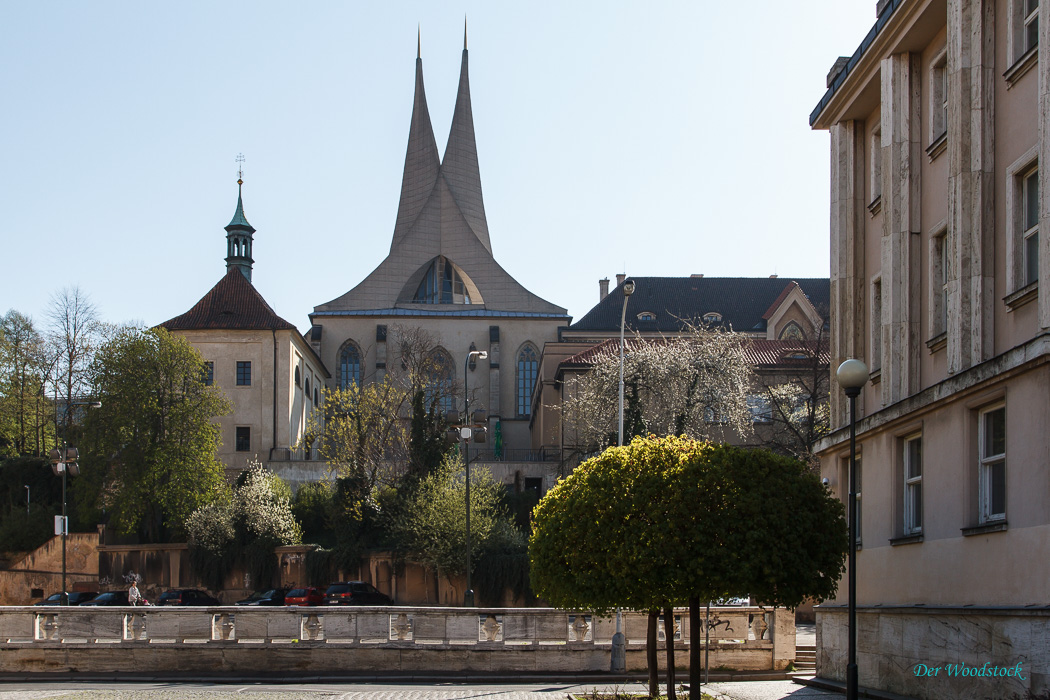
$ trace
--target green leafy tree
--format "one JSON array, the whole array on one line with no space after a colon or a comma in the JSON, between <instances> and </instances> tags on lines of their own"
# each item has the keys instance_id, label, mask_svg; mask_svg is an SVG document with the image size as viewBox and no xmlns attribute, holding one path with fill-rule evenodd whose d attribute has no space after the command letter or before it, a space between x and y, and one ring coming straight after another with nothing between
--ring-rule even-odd
<instances>
[{"instance_id":1,"label":"green leafy tree","mask_svg":"<svg viewBox=\"0 0 1050 700\"><path fill-rule=\"evenodd\" d=\"M420 481L395 524L397 538L411 560L432 568L447 578L466 574L466 483L462 464L458 457L448 456L439 467ZM470 502L471 544L471 563L476 565L489 540L509 519L501 506L501 487L492 477L488 470L474 468L471 474Z\"/></svg>"},{"instance_id":2,"label":"green leafy tree","mask_svg":"<svg viewBox=\"0 0 1050 700\"><path fill-rule=\"evenodd\" d=\"M231 404L217 387L204 385L205 364L199 353L184 339L161 328L145 330L122 330L99 350L90 368L91 390L102 406L87 413L80 452L84 471L77 503L82 510L104 507L120 533L138 533L146 542L182 537L186 520L194 510L224 494L223 466L216 457L221 434L213 418L230 412Z\"/></svg>"},{"instance_id":3,"label":"green leafy tree","mask_svg":"<svg viewBox=\"0 0 1050 700\"><path fill-rule=\"evenodd\" d=\"M694 629L699 629L699 601L752 595L765 604L795 607L807 596L822 601L833 594L843 567L847 536L843 508L803 463L768 451L713 445L684 438L637 438L624 448L611 448L578 468L546 495L535 510L529 550L535 590L554 605L607 612L618 606L640 610L665 609L688 602Z\"/></svg>"},{"instance_id":4,"label":"green leafy tree","mask_svg":"<svg viewBox=\"0 0 1050 700\"><path fill-rule=\"evenodd\" d=\"M35 328L31 319L13 309L0 318L0 456L42 456L54 443L54 404L45 395L45 384L54 360L50 355L45 340Z\"/></svg>"}]
</instances>

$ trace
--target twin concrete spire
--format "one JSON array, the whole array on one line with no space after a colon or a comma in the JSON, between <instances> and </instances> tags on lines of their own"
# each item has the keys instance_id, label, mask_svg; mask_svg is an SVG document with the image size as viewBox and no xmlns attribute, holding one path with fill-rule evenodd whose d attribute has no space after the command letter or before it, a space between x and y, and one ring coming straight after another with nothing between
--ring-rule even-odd
<instances>
[{"instance_id":1,"label":"twin concrete spire","mask_svg":"<svg viewBox=\"0 0 1050 700\"><path fill-rule=\"evenodd\" d=\"M427 105L423 77L420 47L418 36L414 100L403 177L401 195L391 248L391 254L402 243L418 222L428 202L435 198L448 199L476 237L491 255L491 246L484 207L471 104L465 25L460 79L455 109L444 156L440 159ZM443 205L442 220L450 214Z\"/></svg>"}]
</instances>

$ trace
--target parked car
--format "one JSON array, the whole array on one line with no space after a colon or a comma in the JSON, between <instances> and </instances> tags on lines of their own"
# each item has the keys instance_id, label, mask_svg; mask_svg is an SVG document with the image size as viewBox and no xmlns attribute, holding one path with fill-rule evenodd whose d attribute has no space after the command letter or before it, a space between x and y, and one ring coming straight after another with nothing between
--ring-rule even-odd
<instances>
[{"instance_id":1,"label":"parked car","mask_svg":"<svg viewBox=\"0 0 1050 700\"><path fill-rule=\"evenodd\" d=\"M261 592L256 592L247 598L236 603L236 605L265 606L282 606L286 604L285 599L289 589L279 588Z\"/></svg>"},{"instance_id":2,"label":"parked car","mask_svg":"<svg viewBox=\"0 0 1050 700\"><path fill-rule=\"evenodd\" d=\"M393 605L392 599L378 590L369 583L360 581L345 582L335 583L329 586L325 593L325 605Z\"/></svg>"},{"instance_id":3,"label":"parked car","mask_svg":"<svg viewBox=\"0 0 1050 700\"><path fill-rule=\"evenodd\" d=\"M310 606L321 605L326 598L319 588L313 587L291 589L286 595L284 604L292 606Z\"/></svg>"},{"instance_id":4,"label":"parked car","mask_svg":"<svg viewBox=\"0 0 1050 700\"><path fill-rule=\"evenodd\" d=\"M125 589L124 591L117 591L105 592L90 600L80 603L81 606L129 606L128 593Z\"/></svg>"},{"instance_id":5,"label":"parked car","mask_svg":"<svg viewBox=\"0 0 1050 700\"><path fill-rule=\"evenodd\" d=\"M70 592L68 595L68 604L71 606L79 605L96 597L99 593L95 592ZM62 593L56 593L35 604L36 606L55 605L61 605Z\"/></svg>"},{"instance_id":6,"label":"parked car","mask_svg":"<svg viewBox=\"0 0 1050 700\"><path fill-rule=\"evenodd\" d=\"M175 589L164 592L157 598L156 605L167 606L194 606L221 605L220 601L204 592L196 589Z\"/></svg>"}]
</instances>

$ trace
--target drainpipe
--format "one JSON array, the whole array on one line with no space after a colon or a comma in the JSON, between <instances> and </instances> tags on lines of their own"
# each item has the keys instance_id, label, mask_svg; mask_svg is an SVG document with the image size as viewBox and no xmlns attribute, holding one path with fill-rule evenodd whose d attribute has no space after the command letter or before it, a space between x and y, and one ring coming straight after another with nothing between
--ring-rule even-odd
<instances>
[{"instance_id":1,"label":"drainpipe","mask_svg":"<svg viewBox=\"0 0 1050 700\"><path fill-rule=\"evenodd\" d=\"M272 459L277 447L278 411L278 346L276 334L276 329L271 329L273 337L273 399L272 410L273 414L272 421L272 444L270 454Z\"/></svg>"}]
</instances>

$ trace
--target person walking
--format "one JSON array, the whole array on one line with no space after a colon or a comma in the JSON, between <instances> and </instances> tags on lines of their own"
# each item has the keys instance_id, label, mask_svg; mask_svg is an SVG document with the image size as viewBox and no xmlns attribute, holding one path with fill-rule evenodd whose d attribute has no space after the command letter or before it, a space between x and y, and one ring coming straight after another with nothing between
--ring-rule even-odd
<instances>
[{"instance_id":1,"label":"person walking","mask_svg":"<svg viewBox=\"0 0 1050 700\"><path fill-rule=\"evenodd\" d=\"M128 594L129 603L133 606L137 606L141 603L142 599L141 595L137 586L137 581L133 580L129 589Z\"/></svg>"}]
</instances>

